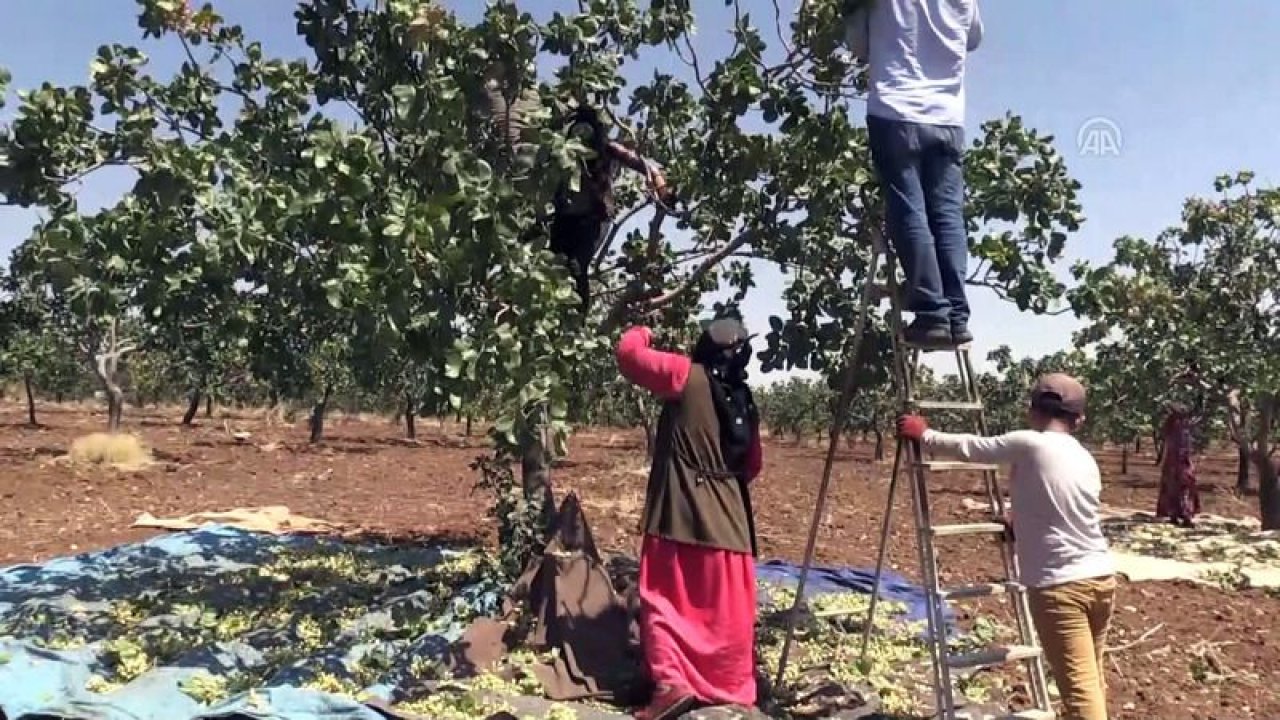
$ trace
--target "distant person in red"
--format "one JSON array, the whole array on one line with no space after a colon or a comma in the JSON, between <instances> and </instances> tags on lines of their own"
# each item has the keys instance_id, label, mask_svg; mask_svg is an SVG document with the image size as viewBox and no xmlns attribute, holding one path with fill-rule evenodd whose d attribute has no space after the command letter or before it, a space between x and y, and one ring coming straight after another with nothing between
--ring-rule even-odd
<instances>
[{"instance_id":1,"label":"distant person in red","mask_svg":"<svg viewBox=\"0 0 1280 720\"><path fill-rule=\"evenodd\" d=\"M1191 426L1190 413L1184 405L1175 404L1170 406L1169 412L1162 429L1164 448L1160 490L1157 507L1157 518L1167 518L1176 525L1191 527L1195 516L1200 510L1200 502L1194 465L1192 457Z\"/></svg>"},{"instance_id":2,"label":"distant person in red","mask_svg":"<svg viewBox=\"0 0 1280 720\"><path fill-rule=\"evenodd\" d=\"M676 718L699 704L753 706L758 698L754 670L754 631L756 616L755 554L756 542L749 486L762 467L758 414L745 377L752 350L742 324L726 317L707 324L690 356L652 349L650 329L636 326L625 333L615 351L622 376L664 399L641 524L644 536L640 559L639 588L642 639L648 669L656 687L651 704L635 716L644 720Z\"/></svg>"}]
</instances>

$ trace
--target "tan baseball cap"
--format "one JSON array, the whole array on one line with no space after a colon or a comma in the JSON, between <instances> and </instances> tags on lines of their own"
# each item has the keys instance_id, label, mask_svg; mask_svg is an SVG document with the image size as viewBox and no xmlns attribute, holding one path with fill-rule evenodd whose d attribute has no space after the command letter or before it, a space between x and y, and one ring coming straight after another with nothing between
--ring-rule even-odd
<instances>
[{"instance_id":1,"label":"tan baseball cap","mask_svg":"<svg viewBox=\"0 0 1280 720\"><path fill-rule=\"evenodd\" d=\"M1057 409L1079 416L1084 416L1086 405L1086 389L1077 379L1062 373L1053 373L1042 376L1036 383L1031 392L1031 401L1033 405L1050 409Z\"/></svg>"}]
</instances>

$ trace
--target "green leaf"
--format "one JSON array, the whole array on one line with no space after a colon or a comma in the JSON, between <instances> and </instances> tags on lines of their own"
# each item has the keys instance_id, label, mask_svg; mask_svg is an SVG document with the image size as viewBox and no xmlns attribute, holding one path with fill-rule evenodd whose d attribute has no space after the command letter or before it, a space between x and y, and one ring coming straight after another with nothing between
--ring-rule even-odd
<instances>
[{"instance_id":1,"label":"green leaf","mask_svg":"<svg viewBox=\"0 0 1280 720\"><path fill-rule=\"evenodd\" d=\"M461 377L464 363L461 353L453 349L446 352L445 361L445 376L450 379L457 379Z\"/></svg>"},{"instance_id":2,"label":"green leaf","mask_svg":"<svg viewBox=\"0 0 1280 720\"><path fill-rule=\"evenodd\" d=\"M568 404L564 398L556 398L552 400L550 407L550 414L553 419L562 420L568 417Z\"/></svg>"}]
</instances>

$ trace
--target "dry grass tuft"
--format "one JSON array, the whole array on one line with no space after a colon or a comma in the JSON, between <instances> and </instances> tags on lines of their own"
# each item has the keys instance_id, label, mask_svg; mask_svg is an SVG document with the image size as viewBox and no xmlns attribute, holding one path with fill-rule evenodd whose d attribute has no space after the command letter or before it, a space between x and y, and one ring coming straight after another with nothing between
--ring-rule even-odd
<instances>
[{"instance_id":1,"label":"dry grass tuft","mask_svg":"<svg viewBox=\"0 0 1280 720\"><path fill-rule=\"evenodd\" d=\"M117 433L93 433L76 439L71 444L68 459L75 464L88 464L109 466L123 469L144 468L152 460L150 451L136 435Z\"/></svg>"}]
</instances>

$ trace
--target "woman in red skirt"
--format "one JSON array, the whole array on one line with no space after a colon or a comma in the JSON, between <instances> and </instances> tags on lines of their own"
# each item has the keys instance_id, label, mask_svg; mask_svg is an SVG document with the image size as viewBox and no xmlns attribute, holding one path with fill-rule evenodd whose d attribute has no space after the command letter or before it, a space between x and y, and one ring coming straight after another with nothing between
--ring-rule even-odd
<instances>
[{"instance_id":1,"label":"woman in red skirt","mask_svg":"<svg viewBox=\"0 0 1280 720\"><path fill-rule=\"evenodd\" d=\"M1200 508L1196 474L1192 457L1191 426L1190 414L1185 406L1174 404L1170 408L1162 430L1164 446L1161 481L1157 510L1157 518L1166 518L1177 525L1190 527Z\"/></svg>"},{"instance_id":2,"label":"woman in red skirt","mask_svg":"<svg viewBox=\"0 0 1280 720\"><path fill-rule=\"evenodd\" d=\"M651 330L638 326L625 333L616 350L620 371L629 380L664 399L641 524L644 537L640 560L639 588L642 637L648 669L656 687L653 701L636 716L646 720L673 719L697 705L755 705L754 640L756 608L754 520L747 486L760 472L762 461L758 415L745 379L751 351L744 328L734 319L720 319L707 326L690 356L651 349Z\"/></svg>"}]
</instances>

